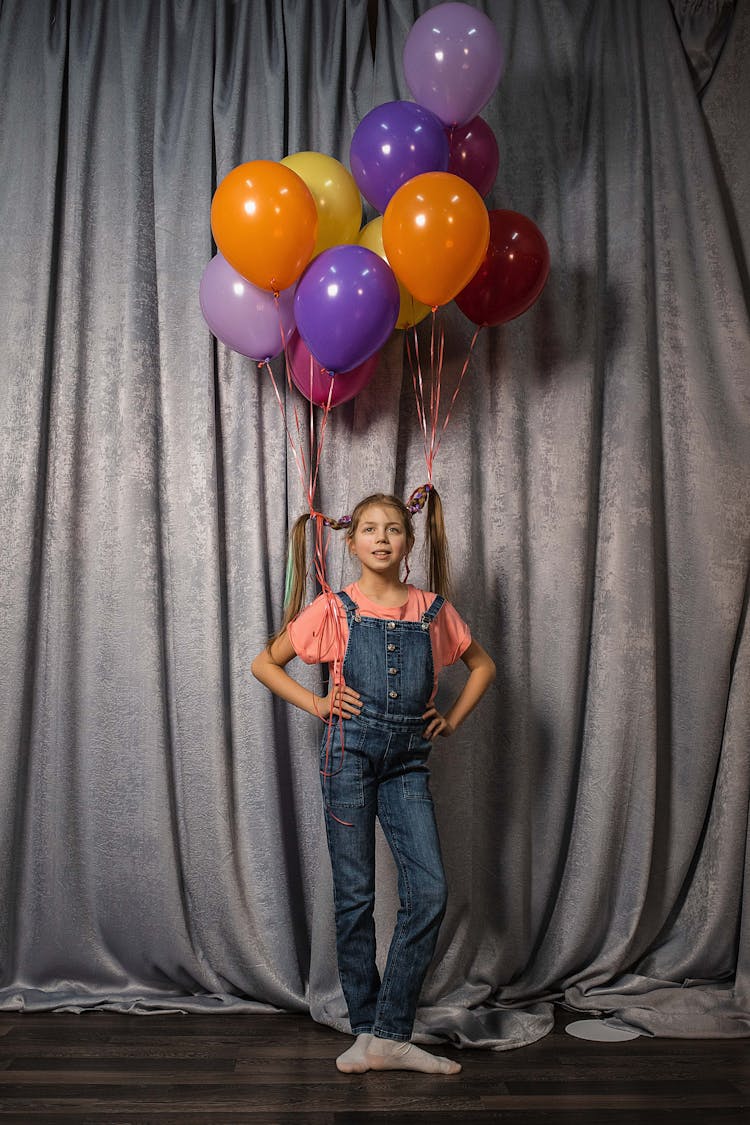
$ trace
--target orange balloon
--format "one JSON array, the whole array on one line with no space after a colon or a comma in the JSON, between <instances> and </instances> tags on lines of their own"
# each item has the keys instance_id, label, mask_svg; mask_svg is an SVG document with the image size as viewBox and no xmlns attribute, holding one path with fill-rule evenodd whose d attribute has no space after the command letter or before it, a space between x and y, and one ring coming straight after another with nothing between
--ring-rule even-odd
<instances>
[{"instance_id":1,"label":"orange balloon","mask_svg":"<svg viewBox=\"0 0 750 1125\"><path fill-rule=\"evenodd\" d=\"M450 173L432 172L416 176L402 185L391 198L383 217L382 239L388 260L398 279L417 300L432 307L447 303L467 285L482 263L489 243L490 225L487 208L478 192L464 180Z\"/></svg>"},{"instance_id":2,"label":"orange balloon","mask_svg":"<svg viewBox=\"0 0 750 1125\"><path fill-rule=\"evenodd\" d=\"M229 172L217 187L211 206L211 226L218 249L233 268L254 285L275 292L288 288L296 281L312 256L317 234L317 210L311 193L302 179L291 169L273 161L257 160L240 165Z\"/></svg>"}]
</instances>

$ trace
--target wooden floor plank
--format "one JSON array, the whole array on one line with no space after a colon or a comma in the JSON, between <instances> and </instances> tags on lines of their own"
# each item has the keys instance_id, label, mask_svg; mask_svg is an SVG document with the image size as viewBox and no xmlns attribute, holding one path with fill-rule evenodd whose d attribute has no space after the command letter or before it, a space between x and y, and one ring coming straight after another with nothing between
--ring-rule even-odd
<instances>
[{"instance_id":1,"label":"wooden floor plank","mask_svg":"<svg viewBox=\"0 0 750 1125\"><path fill-rule=\"evenodd\" d=\"M37 1125L173 1125L386 1125L703 1125L750 1125L750 1045L747 1040L668 1040L645 1037L620 1044L587 1042L565 1035L564 1023L576 1016L559 1012L554 1032L533 1045L511 1052L439 1048L439 1052L462 1061L464 1072L451 1078L400 1073L341 1075L335 1070L334 1058L351 1040L298 1014L134 1016L103 1011L78 1015L49 1013L0 1013L0 1125L33 1121Z\"/></svg>"}]
</instances>

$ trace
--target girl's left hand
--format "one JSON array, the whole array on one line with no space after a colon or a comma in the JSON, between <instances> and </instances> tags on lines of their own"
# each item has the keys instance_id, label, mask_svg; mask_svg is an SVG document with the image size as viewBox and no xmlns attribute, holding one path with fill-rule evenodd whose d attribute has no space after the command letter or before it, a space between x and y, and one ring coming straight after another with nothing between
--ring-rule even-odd
<instances>
[{"instance_id":1,"label":"girl's left hand","mask_svg":"<svg viewBox=\"0 0 750 1125\"><path fill-rule=\"evenodd\" d=\"M422 719L429 720L428 724L423 733L423 737L427 740L432 741L438 736L447 737L454 733L454 729L444 716L438 712L436 708L432 706L423 714Z\"/></svg>"}]
</instances>

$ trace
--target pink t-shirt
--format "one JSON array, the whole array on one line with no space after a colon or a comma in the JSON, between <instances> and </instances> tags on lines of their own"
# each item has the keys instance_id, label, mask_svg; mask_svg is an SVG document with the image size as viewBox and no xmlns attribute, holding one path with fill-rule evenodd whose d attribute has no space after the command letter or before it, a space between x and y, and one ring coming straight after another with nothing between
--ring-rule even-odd
<instances>
[{"instance_id":1,"label":"pink t-shirt","mask_svg":"<svg viewBox=\"0 0 750 1125\"><path fill-rule=\"evenodd\" d=\"M334 596L332 601L336 616L326 595L320 595L289 624L286 630L296 654L306 663L329 663L333 674L335 662L343 662L348 638L348 627L346 612L340 599ZM456 662L471 644L470 629L450 603L445 602L429 628L433 657L435 682L441 669ZM384 607L369 600L354 583L343 589L358 607L363 616L387 620L419 621L432 603L436 595L407 584L407 601L399 607Z\"/></svg>"}]
</instances>

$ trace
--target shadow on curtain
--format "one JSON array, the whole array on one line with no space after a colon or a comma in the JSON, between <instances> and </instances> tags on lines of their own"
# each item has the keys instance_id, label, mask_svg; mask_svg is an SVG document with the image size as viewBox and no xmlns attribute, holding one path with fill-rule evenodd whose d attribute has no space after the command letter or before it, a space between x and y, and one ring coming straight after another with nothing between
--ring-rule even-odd
<instances>
[{"instance_id":1,"label":"shadow on curtain","mask_svg":"<svg viewBox=\"0 0 750 1125\"><path fill-rule=\"evenodd\" d=\"M85 5L4 0L0 12L3 385L0 832L9 863L0 868L0 1008L32 1010L207 1011L309 1010L315 1020L347 1029L335 963L331 893L318 788L316 722L273 701L249 675L249 663L281 616L287 526L305 506L272 389L257 366L211 341L197 303L198 280L212 252L208 212L215 184L238 162L312 148L346 161L351 133L373 104L407 95L400 64L404 37L426 3L380 2L373 64L366 3L296 1ZM499 665L497 688L434 761L433 777L452 899L419 1015L418 1038L509 1049L548 1032L555 1000L658 1035L750 1035L748 809L750 776L748 280L749 127L739 101L750 58L750 14L740 5L699 95L670 2L507 0L484 4L508 46L507 74L484 114L501 144L501 172L488 204L529 214L548 237L554 267L545 293L527 316L481 336L434 471L448 514L459 608ZM374 486L407 494L426 477L402 337L393 335L370 387L331 416L323 460L320 508L341 515ZM473 329L452 306L439 312L448 334L444 381L450 395ZM394 874L381 840L377 929L384 950L397 905ZM330 543L330 581L351 580L342 542Z\"/></svg>"}]
</instances>

